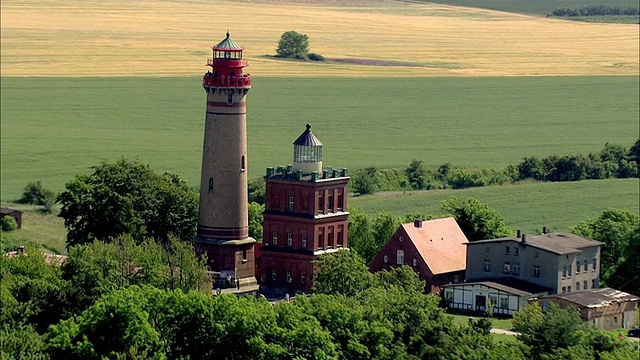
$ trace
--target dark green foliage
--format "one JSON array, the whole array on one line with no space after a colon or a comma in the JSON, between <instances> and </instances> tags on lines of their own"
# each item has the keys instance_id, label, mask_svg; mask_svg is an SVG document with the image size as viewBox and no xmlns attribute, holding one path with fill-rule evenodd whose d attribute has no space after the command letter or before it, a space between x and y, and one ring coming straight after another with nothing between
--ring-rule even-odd
<instances>
[{"instance_id":1,"label":"dark green foliage","mask_svg":"<svg viewBox=\"0 0 640 360\"><path fill-rule=\"evenodd\" d=\"M517 313L513 320L514 329L521 332L520 340L529 347L528 358L533 360L552 359L633 359L635 352L632 344L625 339L618 339L606 332L597 330L590 325L582 321L578 311L572 307L562 309L554 303L549 303L543 310L537 303L533 303Z\"/></svg>"},{"instance_id":2,"label":"dark green foliage","mask_svg":"<svg viewBox=\"0 0 640 360\"><path fill-rule=\"evenodd\" d=\"M640 15L640 7L600 4L596 4L594 5L585 5L575 8L560 8L554 9L552 13L554 16L565 17L603 16L606 15Z\"/></svg>"},{"instance_id":3,"label":"dark green foliage","mask_svg":"<svg viewBox=\"0 0 640 360\"><path fill-rule=\"evenodd\" d=\"M612 274L605 280L608 285L616 289L636 295L640 294L640 222L638 222L627 234L623 242L625 245L622 253L623 257L619 262Z\"/></svg>"},{"instance_id":4,"label":"dark green foliage","mask_svg":"<svg viewBox=\"0 0 640 360\"><path fill-rule=\"evenodd\" d=\"M354 296L370 287L373 281L373 276L369 271L362 258L356 252L350 251L345 249L334 253L321 256L314 264L318 267L318 271L315 275L315 285L313 291L320 294L326 294L350 296Z\"/></svg>"},{"instance_id":5,"label":"dark green foliage","mask_svg":"<svg viewBox=\"0 0 640 360\"><path fill-rule=\"evenodd\" d=\"M36 181L31 181L25 186L24 191L21 197L18 202L20 203L36 205L43 205L45 197L52 195L54 195L53 192L44 188L40 180Z\"/></svg>"},{"instance_id":6,"label":"dark green foliage","mask_svg":"<svg viewBox=\"0 0 640 360\"><path fill-rule=\"evenodd\" d=\"M325 61L325 57L319 54L315 53L308 53L307 56L308 59L312 61Z\"/></svg>"},{"instance_id":7,"label":"dark green foliage","mask_svg":"<svg viewBox=\"0 0 640 360\"><path fill-rule=\"evenodd\" d=\"M253 238L258 242L262 242L263 236L263 213L265 209L264 204L260 204L255 202L250 202L248 208L248 226L249 236Z\"/></svg>"},{"instance_id":8,"label":"dark green foliage","mask_svg":"<svg viewBox=\"0 0 640 360\"><path fill-rule=\"evenodd\" d=\"M350 207L349 226L349 242L350 248L354 250L363 258L365 262L369 263L389 239L394 232L395 232L402 222L401 218L386 212L378 212L375 219L365 212L355 207Z\"/></svg>"},{"instance_id":9,"label":"dark green foliage","mask_svg":"<svg viewBox=\"0 0 640 360\"><path fill-rule=\"evenodd\" d=\"M93 173L89 175L78 175L66 184L66 190L57 197L62 206L60 214L68 230L67 239L68 246L89 243L95 240L105 241L122 234L129 234L138 242L149 236L161 243L167 242L170 234L174 234L182 239L189 239L195 235L198 210L198 195L194 190L189 188L180 176L170 174L158 175L148 166L135 161L129 161L123 158L114 163L106 163L93 167Z\"/></svg>"},{"instance_id":10,"label":"dark green foliage","mask_svg":"<svg viewBox=\"0 0 640 360\"><path fill-rule=\"evenodd\" d=\"M46 265L44 255L39 251L33 248L25 248L25 255L20 253L16 256L8 257L0 256L0 322L11 326L30 325L38 332L42 333L52 324L57 323L64 315L66 300L64 289L64 283L61 278L60 267Z\"/></svg>"},{"instance_id":11,"label":"dark green foliage","mask_svg":"<svg viewBox=\"0 0 640 360\"><path fill-rule=\"evenodd\" d=\"M44 344L37 332L31 326L25 325L10 326L7 322L0 326L0 359L17 359L44 360L49 358L42 352Z\"/></svg>"},{"instance_id":12,"label":"dark green foliage","mask_svg":"<svg viewBox=\"0 0 640 360\"><path fill-rule=\"evenodd\" d=\"M266 191L264 178L258 178L248 182L248 203L254 202L259 204L264 205L265 201L265 193Z\"/></svg>"},{"instance_id":13,"label":"dark green foliage","mask_svg":"<svg viewBox=\"0 0 640 360\"><path fill-rule=\"evenodd\" d=\"M305 34L300 33L291 30L286 32L282 34L277 46L276 52L278 56L283 57L292 57L296 55L303 56L306 58L306 55L309 51L309 37Z\"/></svg>"},{"instance_id":14,"label":"dark green foliage","mask_svg":"<svg viewBox=\"0 0 640 360\"><path fill-rule=\"evenodd\" d=\"M595 240L602 242L600 260L601 276L605 283L608 283L619 261L625 258L624 253L626 247L640 221L638 215L626 210L616 209L607 209L596 219L584 221L569 229L571 232Z\"/></svg>"},{"instance_id":15,"label":"dark green foliage","mask_svg":"<svg viewBox=\"0 0 640 360\"><path fill-rule=\"evenodd\" d=\"M0 226L1 230L6 232L13 231L17 229L17 222L15 218L11 216L5 216L1 218L0 219Z\"/></svg>"},{"instance_id":16,"label":"dark green foliage","mask_svg":"<svg viewBox=\"0 0 640 360\"><path fill-rule=\"evenodd\" d=\"M205 259L198 259L191 244L183 242L171 237L166 246L162 246L151 240L147 240L138 245L134 241L130 236L125 235L115 239L110 243L96 242L89 244L76 246L70 249L69 258L62 268L62 278L67 282L69 303L75 313L87 308L102 296L116 289L132 285L150 285L158 288L190 290L209 290L209 286L205 281Z\"/></svg>"},{"instance_id":17,"label":"dark green foliage","mask_svg":"<svg viewBox=\"0 0 640 360\"><path fill-rule=\"evenodd\" d=\"M354 193L361 195L372 194L378 190L379 186L379 181L377 168L373 166L357 171L353 176L350 185Z\"/></svg>"},{"instance_id":18,"label":"dark green foliage","mask_svg":"<svg viewBox=\"0 0 640 360\"><path fill-rule=\"evenodd\" d=\"M441 203L442 211L453 216L469 241L498 238L512 235L513 233L506 225L503 217L491 208L475 199L469 198L465 200L455 197L451 197Z\"/></svg>"}]
</instances>

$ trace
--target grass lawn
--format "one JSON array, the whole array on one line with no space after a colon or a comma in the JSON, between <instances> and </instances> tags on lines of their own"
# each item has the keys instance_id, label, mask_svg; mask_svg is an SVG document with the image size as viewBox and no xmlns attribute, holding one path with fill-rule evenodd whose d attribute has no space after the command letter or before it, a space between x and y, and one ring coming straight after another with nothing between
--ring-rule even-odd
<instances>
[{"instance_id":1,"label":"grass lawn","mask_svg":"<svg viewBox=\"0 0 640 360\"><path fill-rule=\"evenodd\" d=\"M7 204L3 203L3 206L7 205L13 208L17 208L23 212L22 217L22 228L9 232L1 232L2 243L1 250L4 251L15 250L19 245L39 247L47 252L59 254L66 254L66 232L63 219L53 214L42 214L37 206L14 204Z\"/></svg>"},{"instance_id":2,"label":"grass lawn","mask_svg":"<svg viewBox=\"0 0 640 360\"><path fill-rule=\"evenodd\" d=\"M492 324L492 328L510 330L513 328L512 319L510 318L490 318ZM464 324L468 324L470 316L466 315L448 314L453 317L454 323L462 325ZM471 316L475 319L482 318L479 316Z\"/></svg>"},{"instance_id":3,"label":"grass lawn","mask_svg":"<svg viewBox=\"0 0 640 360\"><path fill-rule=\"evenodd\" d=\"M529 233L540 232L543 226L556 230L564 231L582 221L599 216L604 209L611 208L626 209L638 213L640 209L640 179L611 179L575 182L551 183L531 183L503 186L496 186L458 190L441 190L385 196L383 194L349 198L349 206L361 208L373 214L379 211L388 211L403 218L408 212L423 212L436 215L441 214L440 207L441 201L453 196L464 198L473 197L487 204L503 216L508 226L514 230L519 229Z\"/></svg>"},{"instance_id":4,"label":"grass lawn","mask_svg":"<svg viewBox=\"0 0 640 360\"><path fill-rule=\"evenodd\" d=\"M248 99L249 178L261 176L267 166L284 165L292 161L293 142L309 121L324 145L324 163L328 166L359 168L367 166L404 168L415 158L432 166L447 162L459 166L500 167L520 161L524 156L597 152L607 142L629 147L638 139L639 81L637 76L588 76L583 77L419 78L256 78ZM28 181L42 180L45 187L58 191L76 174L89 172L91 166L123 157L136 158L158 170L183 174L191 185L196 185L200 176L205 95L198 77L150 78L112 77L85 78L3 77L1 83L1 196L4 202L16 199Z\"/></svg>"}]
</instances>

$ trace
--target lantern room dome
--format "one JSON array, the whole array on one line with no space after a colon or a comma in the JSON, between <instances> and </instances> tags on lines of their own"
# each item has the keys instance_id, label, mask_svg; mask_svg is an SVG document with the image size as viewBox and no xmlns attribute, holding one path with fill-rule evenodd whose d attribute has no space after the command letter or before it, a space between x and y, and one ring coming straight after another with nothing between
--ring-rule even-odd
<instances>
[{"instance_id":1,"label":"lantern room dome","mask_svg":"<svg viewBox=\"0 0 640 360\"><path fill-rule=\"evenodd\" d=\"M212 47L213 50L232 51L241 51L244 49L240 46L230 38L230 35L227 31L226 36L226 38L217 44Z\"/></svg>"},{"instance_id":2,"label":"lantern room dome","mask_svg":"<svg viewBox=\"0 0 640 360\"><path fill-rule=\"evenodd\" d=\"M321 146L323 145L320 141L313 133L311 130L311 124L307 123L309 124L306 124L306 130L297 138L293 144L299 146Z\"/></svg>"}]
</instances>

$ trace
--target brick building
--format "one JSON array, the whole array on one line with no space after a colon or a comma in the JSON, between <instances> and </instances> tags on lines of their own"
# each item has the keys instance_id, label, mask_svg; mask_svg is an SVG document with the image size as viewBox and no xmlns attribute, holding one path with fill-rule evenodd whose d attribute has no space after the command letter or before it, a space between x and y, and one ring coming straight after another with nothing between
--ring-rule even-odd
<instances>
[{"instance_id":1,"label":"brick building","mask_svg":"<svg viewBox=\"0 0 640 360\"><path fill-rule=\"evenodd\" d=\"M292 292L309 290L313 285L314 261L320 255L340 250L348 246L347 236L348 224L347 199L347 186L349 179L347 169L322 168L322 144L311 130L311 125L307 124L306 129L294 143L294 157L292 165L268 168L265 176L266 188L263 227L263 243L260 249L260 282L262 291L275 291L280 290Z\"/></svg>"},{"instance_id":2,"label":"brick building","mask_svg":"<svg viewBox=\"0 0 640 360\"><path fill-rule=\"evenodd\" d=\"M448 218L438 219L402 224L370 263L370 271L375 272L403 265L411 266L419 275L420 279L426 281L426 292L439 293L441 285L465 281L465 275L468 240L453 217Z\"/></svg>"}]
</instances>

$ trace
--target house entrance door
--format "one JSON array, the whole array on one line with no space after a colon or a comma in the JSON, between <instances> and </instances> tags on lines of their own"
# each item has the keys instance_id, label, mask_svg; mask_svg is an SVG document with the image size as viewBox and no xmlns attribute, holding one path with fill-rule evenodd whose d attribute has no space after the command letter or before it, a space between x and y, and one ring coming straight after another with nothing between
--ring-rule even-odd
<instances>
[{"instance_id":1,"label":"house entrance door","mask_svg":"<svg viewBox=\"0 0 640 360\"><path fill-rule=\"evenodd\" d=\"M486 309L486 297L481 295L476 295L476 302L475 300L476 306L476 311L485 311Z\"/></svg>"}]
</instances>

